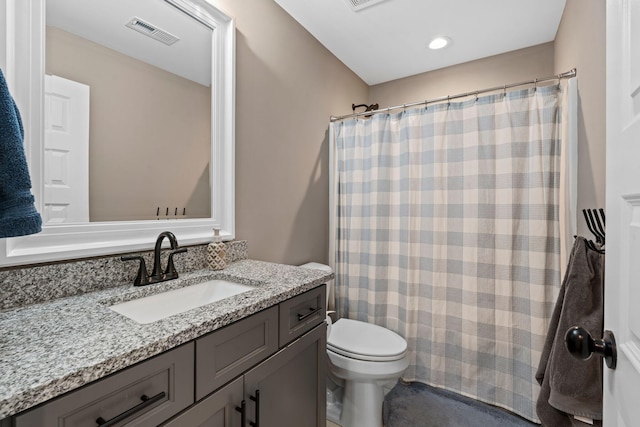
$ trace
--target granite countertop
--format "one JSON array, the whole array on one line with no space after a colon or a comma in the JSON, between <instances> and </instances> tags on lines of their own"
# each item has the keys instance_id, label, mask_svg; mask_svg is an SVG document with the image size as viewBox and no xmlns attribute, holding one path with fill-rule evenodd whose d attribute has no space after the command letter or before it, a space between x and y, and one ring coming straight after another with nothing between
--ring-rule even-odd
<instances>
[{"instance_id":1,"label":"granite countertop","mask_svg":"<svg viewBox=\"0 0 640 427\"><path fill-rule=\"evenodd\" d=\"M201 270L183 274L178 279L144 287L122 286L0 312L0 420L172 348L323 284L334 276L330 273L285 265L248 260L231 263L222 271ZM139 324L109 309L109 305L201 282L209 279L224 279L256 287L255 289L223 300L148 324Z\"/></svg>"}]
</instances>

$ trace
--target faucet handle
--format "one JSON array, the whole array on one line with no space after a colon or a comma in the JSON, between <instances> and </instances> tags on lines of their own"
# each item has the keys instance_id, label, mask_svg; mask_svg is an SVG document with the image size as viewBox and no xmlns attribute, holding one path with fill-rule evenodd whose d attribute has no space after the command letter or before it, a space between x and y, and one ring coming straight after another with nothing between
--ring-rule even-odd
<instances>
[{"instance_id":1,"label":"faucet handle","mask_svg":"<svg viewBox=\"0 0 640 427\"><path fill-rule=\"evenodd\" d=\"M178 274L175 268L173 260L173 256L174 254L187 252L187 248L181 248L179 249L171 250L168 257L167 266L164 273L165 277L170 278L177 278Z\"/></svg>"},{"instance_id":2,"label":"faucet handle","mask_svg":"<svg viewBox=\"0 0 640 427\"><path fill-rule=\"evenodd\" d=\"M139 255L135 256L122 256L121 259L123 261L132 261L139 260L139 268L136 277L134 281L134 286L143 286L149 284L148 274L147 273L145 261L143 257Z\"/></svg>"}]
</instances>

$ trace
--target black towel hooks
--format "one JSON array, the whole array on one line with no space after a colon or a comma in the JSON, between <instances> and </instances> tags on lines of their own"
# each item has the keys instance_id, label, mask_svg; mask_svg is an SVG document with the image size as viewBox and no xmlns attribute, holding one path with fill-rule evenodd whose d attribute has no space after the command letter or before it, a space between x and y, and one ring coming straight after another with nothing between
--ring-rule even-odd
<instances>
[{"instance_id":1,"label":"black towel hooks","mask_svg":"<svg viewBox=\"0 0 640 427\"><path fill-rule=\"evenodd\" d=\"M605 253L604 247L605 243L605 232L606 222L605 213L603 207L598 209L582 209L586 224L589 230L596 238L596 244L592 240L587 241L587 247L600 253Z\"/></svg>"}]
</instances>

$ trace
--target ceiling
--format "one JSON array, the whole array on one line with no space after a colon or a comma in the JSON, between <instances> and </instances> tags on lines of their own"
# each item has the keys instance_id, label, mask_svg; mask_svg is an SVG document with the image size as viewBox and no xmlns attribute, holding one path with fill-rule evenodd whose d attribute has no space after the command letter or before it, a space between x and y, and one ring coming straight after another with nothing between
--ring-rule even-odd
<instances>
[{"instance_id":1,"label":"ceiling","mask_svg":"<svg viewBox=\"0 0 640 427\"><path fill-rule=\"evenodd\" d=\"M274 0L339 59L369 85L377 84L469 61L547 42L554 40L566 0L373 0L370 6L355 11L352 4L366 3L368 0ZM453 41L442 50L431 50L427 46L435 36L446 36Z\"/></svg>"},{"instance_id":2,"label":"ceiling","mask_svg":"<svg viewBox=\"0 0 640 427\"><path fill-rule=\"evenodd\" d=\"M46 0L46 25L56 27L173 73L209 87L211 79L211 55L204 54L211 51L211 30L187 15L165 2L156 0L97 0L89 1L67 0ZM169 46L124 26L135 16L173 35L178 36L180 40Z\"/></svg>"}]
</instances>

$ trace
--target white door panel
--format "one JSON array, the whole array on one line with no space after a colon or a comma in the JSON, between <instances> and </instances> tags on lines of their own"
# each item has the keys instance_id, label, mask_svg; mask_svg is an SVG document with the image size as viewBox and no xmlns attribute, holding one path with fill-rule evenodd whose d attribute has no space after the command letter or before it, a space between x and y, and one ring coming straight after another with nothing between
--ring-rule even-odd
<instances>
[{"instance_id":1,"label":"white door panel","mask_svg":"<svg viewBox=\"0 0 640 427\"><path fill-rule=\"evenodd\" d=\"M636 426L640 423L640 214L640 0L607 0L607 97L606 101L607 127L607 189L607 238L605 284L605 329L613 331L616 337L618 358L616 370L604 369L604 425L608 427Z\"/></svg>"},{"instance_id":2,"label":"white door panel","mask_svg":"<svg viewBox=\"0 0 640 427\"><path fill-rule=\"evenodd\" d=\"M45 156L44 224L89 222L89 177L88 173L89 137L89 86L56 76L46 75L45 80Z\"/></svg>"}]
</instances>

